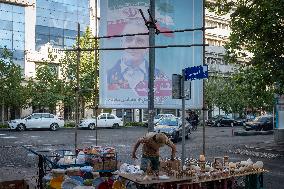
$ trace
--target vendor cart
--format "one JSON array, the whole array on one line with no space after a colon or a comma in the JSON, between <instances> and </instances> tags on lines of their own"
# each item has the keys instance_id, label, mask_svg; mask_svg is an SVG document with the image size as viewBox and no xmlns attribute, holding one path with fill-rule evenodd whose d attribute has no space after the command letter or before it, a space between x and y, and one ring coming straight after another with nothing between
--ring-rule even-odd
<instances>
[{"instance_id":1,"label":"vendor cart","mask_svg":"<svg viewBox=\"0 0 284 189\"><path fill-rule=\"evenodd\" d=\"M54 169L67 169L73 167L84 167L89 166L93 167L93 171L98 173L103 176L108 175L113 172L117 170L117 152L110 152L98 154L92 154L91 152L84 149L77 149L76 154L72 154L71 150L64 149L50 150L36 150L29 147L24 146L22 147L34 154L38 157L38 173L37 188L43 189L43 183L44 177L48 174ZM78 158L80 154L79 152L84 152L84 157L85 161L79 161L80 159ZM75 161L67 163L59 160L64 159L74 159Z\"/></svg>"}]
</instances>

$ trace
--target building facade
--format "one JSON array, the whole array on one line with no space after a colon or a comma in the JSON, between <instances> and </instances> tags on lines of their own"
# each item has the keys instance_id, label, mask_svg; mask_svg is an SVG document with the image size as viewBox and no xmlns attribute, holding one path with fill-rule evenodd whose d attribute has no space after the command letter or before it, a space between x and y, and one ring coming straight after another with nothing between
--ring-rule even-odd
<instances>
[{"instance_id":1,"label":"building facade","mask_svg":"<svg viewBox=\"0 0 284 189\"><path fill-rule=\"evenodd\" d=\"M77 23L80 23L80 30L81 34L85 31L87 26L93 26L94 16L93 12L94 8L94 1L86 0L0 0L0 51L5 47L12 52L13 60L16 64L20 65L23 71L23 77L26 79L33 77L35 77L37 65L49 60L48 55L50 51L58 55L56 60L54 60L53 64L59 71L59 60L63 54L58 50L65 48L70 48L76 43L77 29ZM34 111L31 107L20 111L21 116L28 115Z\"/></svg>"}]
</instances>

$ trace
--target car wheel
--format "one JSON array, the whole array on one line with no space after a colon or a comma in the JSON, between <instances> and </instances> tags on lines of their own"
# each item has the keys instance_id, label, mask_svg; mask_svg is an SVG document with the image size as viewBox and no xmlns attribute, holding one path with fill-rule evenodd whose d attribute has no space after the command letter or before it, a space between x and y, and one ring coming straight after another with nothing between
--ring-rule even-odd
<instances>
[{"instance_id":1,"label":"car wheel","mask_svg":"<svg viewBox=\"0 0 284 189\"><path fill-rule=\"evenodd\" d=\"M189 130L185 136L186 139L189 139L190 132Z\"/></svg>"},{"instance_id":2,"label":"car wheel","mask_svg":"<svg viewBox=\"0 0 284 189\"><path fill-rule=\"evenodd\" d=\"M176 143L178 142L179 138L179 134L178 131L173 139L173 142Z\"/></svg>"},{"instance_id":3,"label":"car wheel","mask_svg":"<svg viewBox=\"0 0 284 189\"><path fill-rule=\"evenodd\" d=\"M50 130L52 131L56 131L58 129L59 125L56 123L52 123L50 126Z\"/></svg>"},{"instance_id":4,"label":"car wheel","mask_svg":"<svg viewBox=\"0 0 284 189\"><path fill-rule=\"evenodd\" d=\"M20 131L24 131L26 128L24 124L18 124L17 126L17 130Z\"/></svg>"},{"instance_id":5,"label":"car wheel","mask_svg":"<svg viewBox=\"0 0 284 189\"><path fill-rule=\"evenodd\" d=\"M92 123L88 125L88 127L90 130L94 130L95 128L95 124Z\"/></svg>"},{"instance_id":6,"label":"car wheel","mask_svg":"<svg viewBox=\"0 0 284 189\"><path fill-rule=\"evenodd\" d=\"M118 127L119 129L119 124L118 123L114 123L112 127L113 128L117 129Z\"/></svg>"}]
</instances>

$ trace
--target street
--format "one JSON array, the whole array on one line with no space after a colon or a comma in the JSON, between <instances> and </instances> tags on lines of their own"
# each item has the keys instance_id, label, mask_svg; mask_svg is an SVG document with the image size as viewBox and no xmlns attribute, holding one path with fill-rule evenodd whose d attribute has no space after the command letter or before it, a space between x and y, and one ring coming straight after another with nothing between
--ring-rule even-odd
<instances>
[{"instance_id":1,"label":"street","mask_svg":"<svg viewBox=\"0 0 284 189\"><path fill-rule=\"evenodd\" d=\"M37 164L36 157L21 146L25 145L35 150L50 149L74 149L74 137L75 129L61 129L57 131L38 130L19 132L4 130L0 130L0 180L22 179L20 178L35 180L37 172ZM243 136L232 136L232 128L226 128L206 127L206 160L213 161L213 157L221 157L225 155L229 156L230 161L239 161L251 158L254 162L259 160L264 162L264 167L270 171L264 175L265 188L282 188L281 179L284 178L284 154L282 150L256 148L260 146L267 146L273 142L273 135ZM115 147L118 153L118 158L120 162L133 163L130 156L132 148L137 139L146 133L147 129L143 127L129 127L117 129L98 129L98 145L103 146L111 146ZM197 131L192 132L189 140L186 140L186 153L188 158L198 158L202 151L202 129L200 126ZM96 130L78 130L78 147L80 148L95 145ZM170 149L164 146L161 150L162 157L169 157ZM177 156L181 157L181 141L177 143ZM138 158L141 154L141 150L139 149ZM241 130L238 126L235 130Z\"/></svg>"}]
</instances>

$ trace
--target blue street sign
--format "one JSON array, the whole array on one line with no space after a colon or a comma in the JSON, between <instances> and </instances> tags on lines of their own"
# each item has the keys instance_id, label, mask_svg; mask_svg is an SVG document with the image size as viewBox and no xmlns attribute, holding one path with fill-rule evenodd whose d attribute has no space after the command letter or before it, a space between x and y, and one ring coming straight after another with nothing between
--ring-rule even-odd
<instances>
[{"instance_id":1,"label":"blue street sign","mask_svg":"<svg viewBox=\"0 0 284 189\"><path fill-rule=\"evenodd\" d=\"M199 65L201 66L197 66L185 68L185 79L186 81L189 80L201 79L208 78L208 66L206 65L207 66L203 66Z\"/></svg>"}]
</instances>

